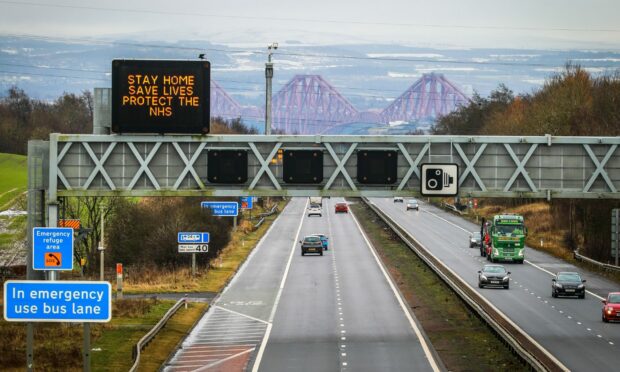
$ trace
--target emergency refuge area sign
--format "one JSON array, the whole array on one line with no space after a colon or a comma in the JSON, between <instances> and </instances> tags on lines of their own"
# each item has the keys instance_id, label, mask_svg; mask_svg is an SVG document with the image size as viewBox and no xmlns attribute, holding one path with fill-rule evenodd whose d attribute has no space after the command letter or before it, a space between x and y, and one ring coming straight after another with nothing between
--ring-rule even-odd
<instances>
[{"instance_id":1,"label":"emergency refuge area sign","mask_svg":"<svg viewBox=\"0 0 620 372\"><path fill-rule=\"evenodd\" d=\"M250 196L246 197L240 197L240 203L241 209L247 209L245 210L252 209L253 209L253 201L254 197Z\"/></svg>"},{"instance_id":2,"label":"emergency refuge area sign","mask_svg":"<svg viewBox=\"0 0 620 372\"><path fill-rule=\"evenodd\" d=\"M158 60L119 60L112 60L112 131L118 133L156 133L208 134L210 127L210 63L206 61Z\"/></svg>"},{"instance_id":3,"label":"emergency refuge area sign","mask_svg":"<svg viewBox=\"0 0 620 372\"><path fill-rule=\"evenodd\" d=\"M3 313L5 321L23 322L109 322L111 318L112 306L111 285L107 282L79 281L31 281L9 280L4 283L4 309Z\"/></svg>"},{"instance_id":4,"label":"emergency refuge area sign","mask_svg":"<svg viewBox=\"0 0 620 372\"><path fill-rule=\"evenodd\" d=\"M60 227L53 228L51 227L37 227L33 229L33 270L73 270L73 235L74 231L72 228Z\"/></svg>"}]
</instances>

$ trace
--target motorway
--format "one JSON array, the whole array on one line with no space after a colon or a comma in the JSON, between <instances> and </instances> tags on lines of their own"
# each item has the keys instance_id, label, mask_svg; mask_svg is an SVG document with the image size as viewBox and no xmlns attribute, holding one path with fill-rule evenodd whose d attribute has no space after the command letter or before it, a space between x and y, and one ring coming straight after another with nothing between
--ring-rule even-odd
<instances>
[{"instance_id":1,"label":"motorway","mask_svg":"<svg viewBox=\"0 0 620 372\"><path fill-rule=\"evenodd\" d=\"M618 285L544 253L528 248L525 253L526 261L524 265L505 263L507 270L512 272L510 289L478 289L477 284L477 271L489 261L480 256L478 248L469 248L468 239L470 231L479 231L479 226L425 203L420 203L420 211L406 211L405 206L390 199L371 198L371 202L376 205L471 286L490 301L514 322L565 365L568 369L576 371L590 371L617 370L620 360L620 324L606 323L601 322L601 300L610 291L619 290ZM589 291L585 300L573 298L551 298L551 274L558 271L579 271L586 280L586 287Z\"/></svg>"},{"instance_id":2,"label":"motorway","mask_svg":"<svg viewBox=\"0 0 620 372\"><path fill-rule=\"evenodd\" d=\"M350 213L334 215L334 203L343 199L324 199L323 217L309 217L305 216L306 198L293 198L231 282L192 331L175 355L166 364L165 371L215 370L236 371L248 370L257 371L438 371L444 368L413 315L403 301ZM298 242L304 235L322 233L330 237L330 248L323 256L311 255L301 256Z\"/></svg>"}]
</instances>

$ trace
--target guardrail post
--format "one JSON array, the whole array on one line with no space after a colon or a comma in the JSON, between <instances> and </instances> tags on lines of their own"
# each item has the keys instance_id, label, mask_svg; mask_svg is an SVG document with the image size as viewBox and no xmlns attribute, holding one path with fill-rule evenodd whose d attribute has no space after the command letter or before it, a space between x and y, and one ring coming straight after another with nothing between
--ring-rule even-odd
<instances>
[{"instance_id":1,"label":"guardrail post","mask_svg":"<svg viewBox=\"0 0 620 372\"><path fill-rule=\"evenodd\" d=\"M90 327L90 323L83 323L83 372L91 372L91 352Z\"/></svg>"}]
</instances>

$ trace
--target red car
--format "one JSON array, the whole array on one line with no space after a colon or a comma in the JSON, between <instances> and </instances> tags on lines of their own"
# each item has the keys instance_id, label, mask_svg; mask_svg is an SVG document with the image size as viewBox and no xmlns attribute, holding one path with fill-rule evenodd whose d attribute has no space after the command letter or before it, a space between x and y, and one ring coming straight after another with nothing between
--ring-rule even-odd
<instances>
[{"instance_id":1,"label":"red car","mask_svg":"<svg viewBox=\"0 0 620 372\"><path fill-rule=\"evenodd\" d=\"M613 292L608 294L607 300L602 300L603 305L602 314L602 318L603 322L616 321L620 321L620 292Z\"/></svg>"},{"instance_id":2,"label":"red car","mask_svg":"<svg viewBox=\"0 0 620 372\"><path fill-rule=\"evenodd\" d=\"M335 213L348 213L348 206L346 203L342 202L335 204Z\"/></svg>"}]
</instances>

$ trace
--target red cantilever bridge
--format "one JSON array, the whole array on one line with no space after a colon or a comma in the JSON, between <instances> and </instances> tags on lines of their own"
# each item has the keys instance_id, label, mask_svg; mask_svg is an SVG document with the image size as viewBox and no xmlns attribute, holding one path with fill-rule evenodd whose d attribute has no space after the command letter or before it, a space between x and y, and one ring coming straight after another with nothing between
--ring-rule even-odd
<instances>
[{"instance_id":1,"label":"red cantilever bridge","mask_svg":"<svg viewBox=\"0 0 620 372\"><path fill-rule=\"evenodd\" d=\"M273 127L286 133L307 134L319 134L341 125L358 122L371 123L409 122L424 119L433 119L447 114L455 110L458 106L467 104L470 99L442 74L425 74L382 111L359 111L329 83L319 75L295 75L273 98L272 105ZM264 116L263 110L253 107L242 107L215 82L211 82L211 107L212 115L227 118L247 117L260 118Z\"/></svg>"}]
</instances>

